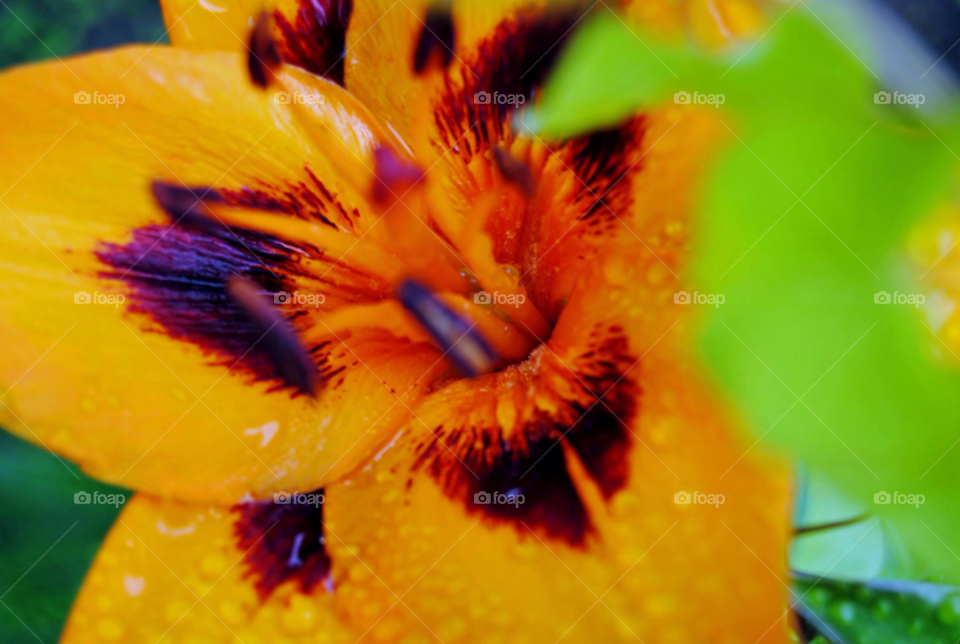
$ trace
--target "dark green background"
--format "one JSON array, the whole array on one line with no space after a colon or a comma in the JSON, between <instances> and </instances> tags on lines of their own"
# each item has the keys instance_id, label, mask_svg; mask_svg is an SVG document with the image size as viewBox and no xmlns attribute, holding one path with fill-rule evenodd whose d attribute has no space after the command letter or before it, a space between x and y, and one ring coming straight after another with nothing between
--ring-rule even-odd
<instances>
[{"instance_id":1,"label":"dark green background","mask_svg":"<svg viewBox=\"0 0 960 644\"><path fill-rule=\"evenodd\" d=\"M0 623L0 641L4 644L35 644L38 640L48 644L57 641L73 600L88 567L117 513L113 506L77 505L73 502L76 491L124 492L82 476L74 465L62 463L56 457L0 430ZM0 5L0 67L4 68L29 61L45 59L132 42L166 42L166 37L158 0L4 0Z\"/></svg>"}]
</instances>

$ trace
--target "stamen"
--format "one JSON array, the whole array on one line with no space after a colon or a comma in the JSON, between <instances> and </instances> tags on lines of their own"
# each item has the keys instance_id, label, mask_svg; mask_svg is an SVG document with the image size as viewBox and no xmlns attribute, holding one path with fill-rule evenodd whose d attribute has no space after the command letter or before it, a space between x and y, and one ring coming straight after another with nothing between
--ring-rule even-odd
<instances>
[{"instance_id":1,"label":"stamen","mask_svg":"<svg viewBox=\"0 0 960 644\"><path fill-rule=\"evenodd\" d=\"M252 82L260 88L266 88L272 79L276 70L281 64L281 59L275 42L271 33L271 21L267 12L262 12L258 17L255 25L250 34L248 49L248 69Z\"/></svg>"},{"instance_id":2,"label":"stamen","mask_svg":"<svg viewBox=\"0 0 960 644\"><path fill-rule=\"evenodd\" d=\"M209 216L206 203L221 203L220 195L211 188L203 187L189 188L158 181L151 183L151 190L155 200L167 213L175 224L187 225L210 231L223 230L224 226Z\"/></svg>"},{"instance_id":3,"label":"stamen","mask_svg":"<svg viewBox=\"0 0 960 644\"><path fill-rule=\"evenodd\" d=\"M468 377L474 377L497 370L503 363L487 342L468 320L458 315L422 284L409 279L402 282L397 291L398 298L405 308L412 313L440 346L450 360L462 374Z\"/></svg>"},{"instance_id":4,"label":"stamen","mask_svg":"<svg viewBox=\"0 0 960 644\"><path fill-rule=\"evenodd\" d=\"M449 306L452 311L461 315L466 319L476 323L475 330L490 343L493 349L505 363L511 364L524 360L537 345L538 341L531 338L515 326L507 316L500 317L499 312L488 307L477 304L474 299L447 292L438 295L439 299Z\"/></svg>"},{"instance_id":5,"label":"stamen","mask_svg":"<svg viewBox=\"0 0 960 644\"><path fill-rule=\"evenodd\" d=\"M372 191L373 197L378 203L383 204L401 197L412 187L424 177L423 171L412 163L403 159L388 147L379 147L374 151L375 177Z\"/></svg>"},{"instance_id":6,"label":"stamen","mask_svg":"<svg viewBox=\"0 0 960 644\"><path fill-rule=\"evenodd\" d=\"M418 40L414 56L413 66L416 74L420 74L425 70L433 58L439 58L441 66L446 69L452 61L455 42L455 29L450 7L448 3L433 5L427 12Z\"/></svg>"},{"instance_id":7,"label":"stamen","mask_svg":"<svg viewBox=\"0 0 960 644\"><path fill-rule=\"evenodd\" d=\"M263 334L257 345L265 347L268 356L280 375L288 386L296 387L303 393L315 397L317 377L316 366L309 354L300 342L296 333L287 321L268 301L263 295L261 287L247 278L234 277L227 282L226 289L229 296L260 329Z\"/></svg>"},{"instance_id":8,"label":"stamen","mask_svg":"<svg viewBox=\"0 0 960 644\"><path fill-rule=\"evenodd\" d=\"M535 192L535 188L532 175L526 164L512 156L509 152L500 147L494 147L491 151L492 158L503 177L509 181L517 185L528 198L533 196Z\"/></svg>"},{"instance_id":9,"label":"stamen","mask_svg":"<svg viewBox=\"0 0 960 644\"><path fill-rule=\"evenodd\" d=\"M233 232L243 230L270 235L293 242L312 244L323 253L323 259L329 262L342 263L351 268L380 278L389 284L398 282L403 273L403 265L394 257L384 252L368 238L358 238L330 227L253 208L238 207L225 202L212 190L201 200L193 195L207 193L207 188L186 189L156 181L152 186L155 198L171 218L174 224L190 226L212 233Z\"/></svg>"}]
</instances>

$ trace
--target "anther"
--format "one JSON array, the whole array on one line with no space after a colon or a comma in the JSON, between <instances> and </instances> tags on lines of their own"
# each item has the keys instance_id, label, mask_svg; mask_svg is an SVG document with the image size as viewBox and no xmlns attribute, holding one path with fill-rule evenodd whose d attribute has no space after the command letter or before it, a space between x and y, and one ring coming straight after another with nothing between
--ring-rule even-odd
<instances>
[{"instance_id":1,"label":"anther","mask_svg":"<svg viewBox=\"0 0 960 644\"><path fill-rule=\"evenodd\" d=\"M267 88L276 70L281 64L281 59L271 33L271 21L269 15L263 11L258 17L255 25L250 34L248 46L248 69L252 82L260 88Z\"/></svg>"},{"instance_id":2,"label":"anther","mask_svg":"<svg viewBox=\"0 0 960 644\"><path fill-rule=\"evenodd\" d=\"M469 320L459 316L422 284L413 280L407 279L397 288L397 296L404 307L411 313L438 344L445 354L460 372L467 377L474 377L495 371L503 365L500 358Z\"/></svg>"},{"instance_id":3,"label":"anther","mask_svg":"<svg viewBox=\"0 0 960 644\"><path fill-rule=\"evenodd\" d=\"M203 187L189 188L168 183L157 181L151 184L151 191L156 202L170 217L174 224L191 226L205 230L215 231L225 229L224 225L219 223L210 213L205 204L210 203L217 203L221 201L219 194L210 188Z\"/></svg>"},{"instance_id":4,"label":"anther","mask_svg":"<svg viewBox=\"0 0 960 644\"><path fill-rule=\"evenodd\" d=\"M308 352L301 343L295 331L286 319L264 295L259 285L244 277L233 277L226 284L227 294L257 327L262 335L257 346L263 347L276 370L287 386L295 387L301 392L315 397L317 378L316 366Z\"/></svg>"},{"instance_id":5,"label":"anther","mask_svg":"<svg viewBox=\"0 0 960 644\"><path fill-rule=\"evenodd\" d=\"M425 70L434 57L438 57L442 67L446 68L452 62L455 43L455 29L449 2L432 6L427 12L415 49L413 65L415 73L420 74Z\"/></svg>"},{"instance_id":6,"label":"anther","mask_svg":"<svg viewBox=\"0 0 960 644\"><path fill-rule=\"evenodd\" d=\"M401 159L390 147L379 147L374 152L375 175L372 191L372 195L375 201L381 204L400 198L424 177L423 171L411 162Z\"/></svg>"},{"instance_id":7,"label":"anther","mask_svg":"<svg viewBox=\"0 0 960 644\"><path fill-rule=\"evenodd\" d=\"M504 178L518 186L527 197L532 197L535 192L535 188L532 175L527 165L513 156L507 151L500 147L493 147L491 150L491 156L498 169Z\"/></svg>"}]
</instances>

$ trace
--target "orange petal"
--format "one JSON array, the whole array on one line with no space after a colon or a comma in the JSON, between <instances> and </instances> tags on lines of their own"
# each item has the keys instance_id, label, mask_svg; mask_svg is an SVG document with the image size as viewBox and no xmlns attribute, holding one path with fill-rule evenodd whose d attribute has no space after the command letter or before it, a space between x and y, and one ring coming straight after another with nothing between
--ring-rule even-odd
<instances>
[{"instance_id":1,"label":"orange petal","mask_svg":"<svg viewBox=\"0 0 960 644\"><path fill-rule=\"evenodd\" d=\"M632 438L628 459L629 482L607 500L580 460L560 445L548 454L540 444L509 466L515 479L533 465L527 481L496 477L469 461L484 482L475 482L471 474L455 471L457 460L448 457L437 472L429 462L414 471L409 462L420 455L402 441L429 441L433 438L418 420L409 426L407 435L379 461L348 478L349 485L328 487L328 530L343 540L327 540L339 584L336 597L350 624L390 642L412 631L425 638L431 630L444 641L457 641L468 633L508 633L512 641L609 641L704 642L786 642L783 605L787 597L783 564L788 508L785 480L753 462L742 463L721 481L717 479L747 448L730 437L730 431L681 367L675 370L658 369L648 378L641 378L640 419L634 430L647 446ZM510 397L502 388L485 398L472 389L460 401L472 407L471 421L500 419L504 415L493 396ZM450 418L450 401L441 393L417 413L430 428L456 427L461 417ZM683 492L725 496L723 505L677 505L674 496ZM580 511L588 515L590 528L582 542L572 544L565 539L567 524L583 520ZM471 482L452 497L441 484L444 476L460 477ZM474 494L499 494L499 506L476 504ZM525 494L524 505L512 506L504 495ZM559 473L565 466L569 480Z\"/></svg>"},{"instance_id":2,"label":"orange petal","mask_svg":"<svg viewBox=\"0 0 960 644\"><path fill-rule=\"evenodd\" d=\"M269 521L259 531L259 540L238 540L238 511L225 508L181 504L137 494L126 506L105 540L76 599L61 640L65 644L120 642L202 642L211 644L241 641L247 644L338 642L353 644L359 636L341 624L334 612L334 598L320 579L303 593L301 579L294 576L263 599L256 585L263 579L249 561L260 555L269 558L270 549L292 544L291 523ZM304 571L322 567L322 549L302 539L297 553ZM282 569L292 553L289 548L273 561ZM304 522L304 533L321 528L318 509L316 522Z\"/></svg>"},{"instance_id":3,"label":"orange petal","mask_svg":"<svg viewBox=\"0 0 960 644\"><path fill-rule=\"evenodd\" d=\"M914 278L924 284L924 308L914 307L932 333L929 337L929 352L950 369L955 369L959 366L957 356L960 352L960 314L957 303L960 298L960 255L957 251L957 241L960 237L960 211L954 202L940 204L933 214L911 230L905 250L910 262Z\"/></svg>"},{"instance_id":4,"label":"orange petal","mask_svg":"<svg viewBox=\"0 0 960 644\"><path fill-rule=\"evenodd\" d=\"M351 0L275 0L266 4L259 0L162 0L161 4L171 43L177 47L205 50L240 51L246 54L251 31L259 15L266 9L270 10L273 35L277 42L281 57L286 62L343 85L343 75L346 33L352 8Z\"/></svg>"},{"instance_id":5,"label":"orange petal","mask_svg":"<svg viewBox=\"0 0 960 644\"><path fill-rule=\"evenodd\" d=\"M648 29L669 38L679 39L690 33L701 44L712 47L718 47L739 39L756 39L757 31L764 21L762 8L770 3L765 0L683 0L679 2L668 0L627 0L621 4L625 14Z\"/></svg>"},{"instance_id":6,"label":"orange petal","mask_svg":"<svg viewBox=\"0 0 960 644\"><path fill-rule=\"evenodd\" d=\"M410 632L454 642L476 633L508 633L511 641L591 641L720 642L786 642L784 550L788 536L788 492L784 470L747 450L734 424L696 373L701 369L686 354L689 332L682 308L652 289L597 288L604 282L602 266L584 278L559 319L553 338L528 361L500 373L455 383L427 396L399 438L346 480L327 486L327 507L328 546L337 583L336 604L354 628L394 642ZM684 492L697 495L694 503L684 504Z\"/></svg>"},{"instance_id":7,"label":"orange petal","mask_svg":"<svg viewBox=\"0 0 960 644\"><path fill-rule=\"evenodd\" d=\"M397 396L416 397L414 385L438 359L435 350L376 339L310 346L327 387L318 400L292 395L265 368L257 334L224 295L223 283L232 273L243 273L294 294L324 296L323 311L345 303L382 298L380 281L350 271L349 260L335 264L296 242L236 231L214 235L174 226L150 195L154 180L215 187L222 199L302 217L347 237L353 203L341 203L342 182L302 136L288 108L251 89L242 55L155 48L129 48L67 60L15 69L0 75L0 144L6 152L0 170L0 257L0 327L6 340L0 367L0 421L11 431L73 459L94 477L164 496L234 502L249 492L258 498L279 489L310 489L351 468L409 413ZM310 302L288 309L292 325L301 330L317 307ZM124 102L98 103L121 94Z\"/></svg>"},{"instance_id":8,"label":"orange petal","mask_svg":"<svg viewBox=\"0 0 960 644\"><path fill-rule=\"evenodd\" d=\"M618 259L607 255L607 245L626 242L649 269L638 276L641 288L662 288L672 294L678 289L678 274L687 256L691 216L706 166L720 146L722 126L712 116L671 108L649 112L608 133L599 133L579 139L544 157L539 193L544 200L538 203L527 225L529 245L518 250L518 264L533 287L533 297L543 311L553 312L569 296L585 265L606 260L610 268L607 280L622 283L625 278L616 266ZM635 268L638 262L629 257L623 261Z\"/></svg>"},{"instance_id":9,"label":"orange petal","mask_svg":"<svg viewBox=\"0 0 960 644\"><path fill-rule=\"evenodd\" d=\"M527 363L480 379L460 381L429 396L408 425L352 475L325 488L323 502L249 504L233 510L191 507L137 496L122 514L88 576L65 631L64 642L157 640L162 634L205 641L348 641L473 641L478 633L492 640L531 641L786 642L784 567L788 506L784 472L754 454L743 458L744 446L733 436L735 428L699 379L685 351L684 310L650 289L596 288L605 281L603 266L595 266L583 279L560 318L552 340ZM620 419L605 411L578 418L569 415L599 395ZM568 431L553 448L549 439L558 426ZM683 504L685 491L697 499ZM619 435L609 452L611 433Z\"/></svg>"},{"instance_id":10,"label":"orange petal","mask_svg":"<svg viewBox=\"0 0 960 644\"><path fill-rule=\"evenodd\" d=\"M414 54L428 10L433 3L429 0L395 3L389 0L373 0L356 3L347 36L346 86L380 118L409 142L415 130L414 124L441 88L439 75L416 76L413 69ZM545 3L526 0L492 0L488 2L453 2L452 6L455 35L455 55L461 59L470 57L481 39L485 37L503 20L523 6L541 6Z\"/></svg>"}]
</instances>

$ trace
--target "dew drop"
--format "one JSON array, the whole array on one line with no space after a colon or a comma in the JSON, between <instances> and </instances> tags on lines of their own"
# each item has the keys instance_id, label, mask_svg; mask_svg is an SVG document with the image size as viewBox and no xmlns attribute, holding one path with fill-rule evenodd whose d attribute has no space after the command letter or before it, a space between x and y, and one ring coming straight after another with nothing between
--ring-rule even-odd
<instances>
[{"instance_id":1,"label":"dew drop","mask_svg":"<svg viewBox=\"0 0 960 644\"><path fill-rule=\"evenodd\" d=\"M124 630L122 624L113 619L104 619L99 622L97 626L97 633L103 640L112 641L117 641L123 636Z\"/></svg>"}]
</instances>

